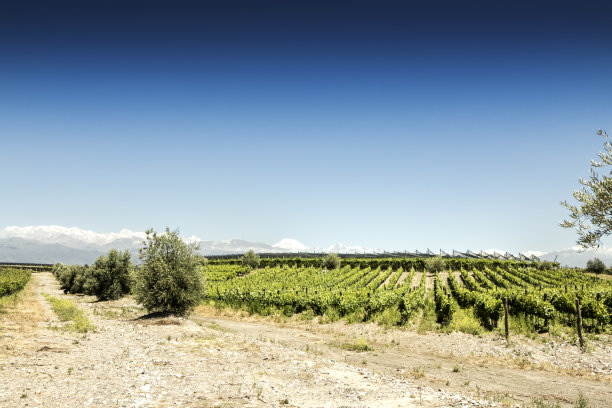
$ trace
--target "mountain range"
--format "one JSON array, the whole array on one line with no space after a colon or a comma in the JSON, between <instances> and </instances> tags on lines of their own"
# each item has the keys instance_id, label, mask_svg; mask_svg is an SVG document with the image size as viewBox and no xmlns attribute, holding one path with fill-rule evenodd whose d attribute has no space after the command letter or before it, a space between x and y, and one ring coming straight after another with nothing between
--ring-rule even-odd
<instances>
[{"instance_id":1,"label":"mountain range","mask_svg":"<svg viewBox=\"0 0 612 408\"><path fill-rule=\"evenodd\" d=\"M76 227L50 226L32 226L26 227L10 226L0 230L0 262L31 262L42 263L91 264L99 255L107 253L109 249L129 250L134 256L146 236L145 232L136 232L124 229L116 233L97 233ZM377 248L366 248L358 246L348 246L340 243L324 248L311 248L294 239L285 238L272 245L259 242L252 242L240 239L217 241L203 240L195 236L183 238L186 242L199 244L201 253L207 256L243 253L251 249L259 253L331 252L340 253L382 253L385 249ZM579 252L577 247L552 252L526 251L524 255L535 255L544 260L556 260L562 265L583 267L590 258L598 257L608 265L612 263L612 248L607 247ZM490 249L484 251L490 253L506 253L502 250Z\"/></svg>"}]
</instances>

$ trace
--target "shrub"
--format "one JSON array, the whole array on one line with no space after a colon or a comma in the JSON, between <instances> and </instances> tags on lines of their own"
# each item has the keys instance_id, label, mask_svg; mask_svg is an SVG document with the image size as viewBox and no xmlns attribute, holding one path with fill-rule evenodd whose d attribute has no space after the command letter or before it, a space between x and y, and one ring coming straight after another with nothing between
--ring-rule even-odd
<instances>
[{"instance_id":1,"label":"shrub","mask_svg":"<svg viewBox=\"0 0 612 408\"><path fill-rule=\"evenodd\" d=\"M209 264L209 260L207 258L200 254L195 254L196 260L199 266L204 267L205 267Z\"/></svg>"},{"instance_id":2,"label":"shrub","mask_svg":"<svg viewBox=\"0 0 612 408\"><path fill-rule=\"evenodd\" d=\"M166 233L159 235L151 229L146 231L146 240L143 247L139 249L139 257L142 263L135 273L135 280L133 289L135 300L140 303L150 312L168 312L180 315L185 315L203 299L203 286L202 275L199 269L199 255L195 252L200 248L195 244L187 244L179 238L178 231L171 231L166 227Z\"/></svg>"},{"instance_id":3,"label":"shrub","mask_svg":"<svg viewBox=\"0 0 612 408\"><path fill-rule=\"evenodd\" d=\"M89 294L85 289L86 285L85 284L88 278L91 269L86 265L71 265L69 266L58 263L54 265L52 272L59 282L61 289L66 293L84 293Z\"/></svg>"},{"instance_id":4,"label":"shrub","mask_svg":"<svg viewBox=\"0 0 612 408\"><path fill-rule=\"evenodd\" d=\"M324 268L329 269L336 269L340 267L341 261L339 255L334 253L330 253L324 257L322 264L323 264Z\"/></svg>"},{"instance_id":5,"label":"shrub","mask_svg":"<svg viewBox=\"0 0 612 408\"><path fill-rule=\"evenodd\" d=\"M597 258L590 260L587 262L586 269L589 273L590 272L597 274L602 273L606 270L606 267L604 263L598 258Z\"/></svg>"},{"instance_id":6,"label":"shrub","mask_svg":"<svg viewBox=\"0 0 612 408\"><path fill-rule=\"evenodd\" d=\"M540 270L548 271L549 270L553 270L554 265L553 264L551 261L542 261L538 263L537 268Z\"/></svg>"},{"instance_id":7,"label":"shrub","mask_svg":"<svg viewBox=\"0 0 612 408\"><path fill-rule=\"evenodd\" d=\"M107 256L101 255L96 261L87 275L84 286L84 292L94 295L100 300L115 300L130 292L130 275L133 269L130 253L126 250L122 252L115 249L111 249Z\"/></svg>"},{"instance_id":8,"label":"shrub","mask_svg":"<svg viewBox=\"0 0 612 408\"><path fill-rule=\"evenodd\" d=\"M446 264L444 260L441 256L437 256L428 258L425 261L425 268L427 271L434 272L439 272L445 269Z\"/></svg>"},{"instance_id":9,"label":"shrub","mask_svg":"<svg viewBox=\"0 0 612 408\"><path fill-rule=\"evenodd\" d=\"M242 263L242 265L247 266L251 268L256 268L259 266L260 262L260 257L251 249L244 254L241 259Z\"/></svg>"}]
</instances>

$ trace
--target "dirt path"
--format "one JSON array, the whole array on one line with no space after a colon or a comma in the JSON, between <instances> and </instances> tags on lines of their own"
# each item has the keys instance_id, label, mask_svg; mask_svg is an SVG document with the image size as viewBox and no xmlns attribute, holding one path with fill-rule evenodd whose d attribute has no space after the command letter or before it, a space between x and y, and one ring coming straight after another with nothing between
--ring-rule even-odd
<instances>
[{"instance_id":1,"label":"dirt path","mask_svg":"<svg viewBox=\"0 0 612 408\"><path fill-rule=\"evenodd\" d=\"M405 284L405 280L408 278L409 274L409 272L404 271L398 280L396 284L396 287L400 287Z\"/></svg>"},{"instance_id":2,"label":"dirt path","mask_svg":"<svg viewBox=\"0 0 612 408\"><path fill-rule=\"evenodd\" d=\"M362 353L341 349L342 342L352 343L354 332L349 339L333 332L334 326L284 328L265 322L239 322L212 316L193 315L193 320L173 318L135 319L145 313L129 298L110 302L96 302L91 297L62 294L51 274L37 272L17 303L0 315L1 354L0 359L0 407L13 407L251 407L403 407L494 406L498 404L478 400L450 390L430 387L414 381L409 366L398 360L395 370L385 362L389 354L384 350ZM95 332L83 334L63 330L43 294L69 299L85 312L96 328ZM354 325L353 330L370 330L368 326ZM339 338L337 346L327 344L335 337Z\"/></svg>"},{"instance_id":3,"label":"dirt path","mask_svg":"<svg viewBox=\"0 0 612 408\"><path fill-rule=\"evenodd\" d=\"M411 288L418 287L422 278L422 274L426 272L415 272L411 284L410 282L411 287L410 285Z\"/></svg>"},{"instance_id":4,"label":"dirt path","mask_svg":"<svg viewBox=\"0 0 612 408\"><path fill-rule=\"evenodd\" d=\"M385 280L379 287L381 289L386 288L388 285L390 281L398 272L399 271L393 271Z\"/></svg>"},{"instance_id":5,"label":"dirt path","mask_svg":"<svg viewBox=\"0 0 612 408\"><path fill-rule=\"evenodd\" d=\"M446 391L467 394L474 398L500 402L507 406L522 406L538 399L559 403L563 406L572 406L580 391L586 394L592 407L608 407L612 397L612 348L609 337L605 343L592 346L594 350L583 354L572 344L543 343L522 338L507 346L504 340L495 335L479 337L460 333L420 335L412 331L396 329L385 329L372 324L347 325L342 322L322 325L314 322L291 321L276 323L257 317L240 318L238 314L231 317L215 315L211 308L201 308L190 318L199 323L231 332L246 338L260 338L298 350L307 350L322 357L369 369L376 373L397 378L407 378L420 385ZM360 338L374 350L364 353L347 352L342 345L358 343Z\"/></svg>"}]
</instances>

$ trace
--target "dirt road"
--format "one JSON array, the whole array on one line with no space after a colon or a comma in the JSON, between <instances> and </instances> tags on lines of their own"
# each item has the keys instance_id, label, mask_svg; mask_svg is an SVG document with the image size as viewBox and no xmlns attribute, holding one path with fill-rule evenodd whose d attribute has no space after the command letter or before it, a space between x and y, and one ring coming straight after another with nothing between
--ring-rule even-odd
<instances>
[{"instance_id":1,"label":"dirt road","mask_svg":"<svg viewBox=\"0 0 612 408\"><path fill-rule=\"evenodd\" d=\"M409 379L416 384L470 395L474 398L500 402L504 405L530 404L535 400L558 402L563 406L572 406L580 391L587 395L592 406L608 407L612 397L612 354L609 346L598 346L597 350L584 354L570 344L545 344L525 339L518 340L507 346L505 340L492 335L481 337L461 333L420 335L413 331L381 328L373 324L320 324L291 321L282 323L262 322L260 318L244 318L216 316L210 313L196 313L191 318L195 321L248 338L266 339L299 350L306 350L326 358L347 363L357 367L367 367L375 373ZM373 351L360 353L347 351L343 345L354 343L363 338Z\"/></svg>"}]
</instances>

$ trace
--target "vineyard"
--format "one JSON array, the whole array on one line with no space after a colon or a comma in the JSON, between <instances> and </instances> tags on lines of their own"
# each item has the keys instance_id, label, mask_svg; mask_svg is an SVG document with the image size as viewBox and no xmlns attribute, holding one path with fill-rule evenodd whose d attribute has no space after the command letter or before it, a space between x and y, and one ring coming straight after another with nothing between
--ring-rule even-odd
<instances>
[{"instance_id":1,"label":"vineyard","mask_svg":"<svg viewBox=\"0 0 612 408\"><path fill-rule=\"evenodd\" d=\"M241 266L228 262L211 263L206 267L207 301L244 309L253 313L268 314L276 310L288 316L298 313L306 313L331 319L347 318L351 321L379 321L382 317L396 325L405 325L416 319L429 299L433 301L437 323L442 326L449 325L458 311L467 312L485 329L497 328L504 315L504 298L508 303L508 312L512 318L519 318L538 331L547 331L551 324L575 327L577 316L577 304L580 308L585 330L593 332L610 331L612 311L612 284L572 269L537 269L537 265L524 262L452 259L445 262L450 271L426 272L424 259L358 260L346 262L338 269L326 270L315 260L292 261L272 260L262 268L251 271Z\"/></svg>"},{"instance_id":2,"label":"vineyard","mask_svg":"<svg viewBox=\"0 0 612 408\"><path fill-rule=\"evenodd\" d=\"M10 295L19 291L25 287L31 276L31 270L17 269L7 268L5 269L0 269L0 298L6 296Z\"/></svg>"}]
</instances>

